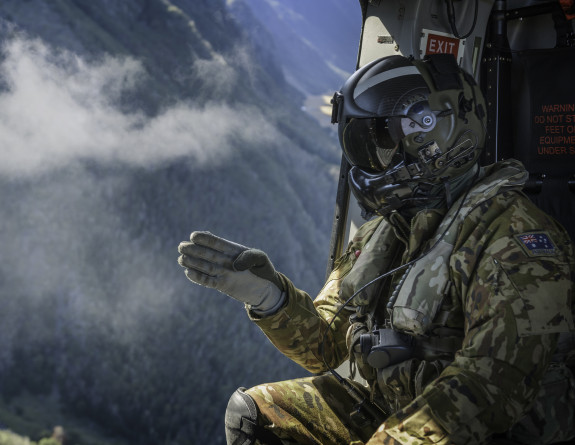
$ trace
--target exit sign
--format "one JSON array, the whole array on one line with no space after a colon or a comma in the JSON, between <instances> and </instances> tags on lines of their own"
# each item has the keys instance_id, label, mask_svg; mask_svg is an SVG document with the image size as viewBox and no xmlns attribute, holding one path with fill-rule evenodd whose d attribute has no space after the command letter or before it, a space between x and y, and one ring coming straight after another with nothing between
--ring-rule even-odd
<instances>
[{"instance_id":1,"label":"exit sign","mask_svg":"<svg viewBox=\"0 0 575 445\"><path fill-rule=\"evenodd\" d=\"M422 58L426 55L433 54L453 54L460 65L461 63L465 45L465 40L461 40L450 34L438 31L423 29L422 31L420 47L420 54Z\"/></svg>"}]
</instances>

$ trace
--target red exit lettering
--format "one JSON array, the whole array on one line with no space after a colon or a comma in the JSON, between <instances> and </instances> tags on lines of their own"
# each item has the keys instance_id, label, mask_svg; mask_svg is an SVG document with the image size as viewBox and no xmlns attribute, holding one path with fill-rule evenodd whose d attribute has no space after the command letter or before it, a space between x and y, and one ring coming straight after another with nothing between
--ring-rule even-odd
<instances>
[{"instance_id":1,"label":"red exit lettering","mask_svg":"<svg viewBox=\"0 0 575 445\"><path fill-rule=\"evenodd\" d=\"M458 56L459 44L460 44L459 39L454 38L450 37L433 34L429 33L428 37L426 50L426 54L430 54L445 53L452 54L456 57Z\"/></svg>"}]
</instances>

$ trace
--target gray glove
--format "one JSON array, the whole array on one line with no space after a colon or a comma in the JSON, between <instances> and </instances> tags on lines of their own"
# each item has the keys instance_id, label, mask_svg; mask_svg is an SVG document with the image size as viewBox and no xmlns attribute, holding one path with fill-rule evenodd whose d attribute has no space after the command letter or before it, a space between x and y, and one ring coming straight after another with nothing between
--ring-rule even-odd
<instances>
[{"instance_id":1,"label":"gray glove","mask_svg":"<svg viewBox=\"0 0 575 445\"><path fill-rule=\"evenodd\" d=\"M187 278L198 284L215 289L231 297L248 305L253 312L260 315L268 315L278 310L286 299L282 283L270 260L263 251L246 247L229 241L207 232L193 232L190 237L190 242L182 242L177 249L181 255L178 259L179 264L184 267Z\"/></svg>"}]
</instances>

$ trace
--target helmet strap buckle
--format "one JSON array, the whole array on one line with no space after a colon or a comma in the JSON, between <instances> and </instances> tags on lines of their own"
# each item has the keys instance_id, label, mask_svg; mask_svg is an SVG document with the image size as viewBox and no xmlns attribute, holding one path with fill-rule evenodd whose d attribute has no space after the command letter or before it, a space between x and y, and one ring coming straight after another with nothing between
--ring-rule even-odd
<instances>
[{"instance_id":1,"label":"helmet strap buckle","mask_svg":"<svg viewBox=\"0 0 575 445\"><path fill-rule=\"evenodd\" d=\"M430 141L419 148L418 152L419 158L423 161L424 165L429 166L429 165L434 166L438 160L443 156L443 153L436 141Z\"/></svg>"},{"instance_id":2,"label":"helmet strap buckle","mask_svg":"<svg viewBox=\"0 0 575 445\"><path fill-rule=\"evenodd\" d=\"M444 186L447 208L451 208L453 201L450 184L449 177L445 177L441 179Z\"/></svg>"},{"instance_id":3,"label":"helmet strap buckle","mask_svg":"<svg viewBox=\"0 0 575 445\"><path fill-rule=\"evenodd\" d=\"M340 118L340 106L343 102L344 98L343 94L340 93L342 92L335 92L334 95L331 100L332 107L331 122L333 124L338 123Z\"/></svg>"},{"instance_id":4,"label":"helmet strap buckle","mask_svg":"<svg viewBox=\"0 0 575 445\"><path fill-rule=\"evenodd\" d=\"M473 103L473 99L466 99L462 91L459 97L459 112L458 117L463 120L467 125L468 121L466 117L467 113L472 111L473 109L472 105Z\"/></svg>"}]
</instances>

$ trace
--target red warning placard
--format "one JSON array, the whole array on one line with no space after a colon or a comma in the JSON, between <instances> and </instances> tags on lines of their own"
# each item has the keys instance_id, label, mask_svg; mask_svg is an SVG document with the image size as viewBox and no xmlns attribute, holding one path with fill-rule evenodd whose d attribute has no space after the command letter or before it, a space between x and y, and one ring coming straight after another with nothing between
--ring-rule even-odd
<instances>
[{"instance_id":1,"label":"red warning placard","mask_svg":"<svg viewBox=\"0 0 575 445\"><path fill-rule=\"evenodd\" d=\"M532 129L536 140L537 151L537 155L542 156L575 155L575 103L552 103L550 104L542 104L537 114L533 115L533 125Z\"/></svg>"},{"instance_id":2,"label":"red warning placard","mask_svg":"<svg viewBox=\"0 0 575 445\"><path fill-rule=\"evenodd\" d=\"M574 0L559 0L560 5L564 12L567 19L568 20L575 18L575 4Z\"/></svg>"}]
</instances>

